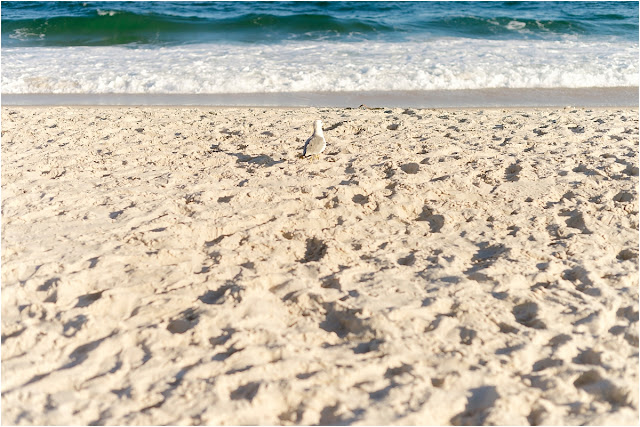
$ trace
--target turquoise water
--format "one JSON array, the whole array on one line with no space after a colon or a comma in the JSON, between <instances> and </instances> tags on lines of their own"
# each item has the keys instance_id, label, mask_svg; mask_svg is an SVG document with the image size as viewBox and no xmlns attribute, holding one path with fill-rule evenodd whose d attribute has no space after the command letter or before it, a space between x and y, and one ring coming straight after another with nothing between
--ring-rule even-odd
<instances>
[{"instance_id":1,"label":"turquoise water","mask_svg":"<svg viewBox=\"0 0 640 427\"><path fill-rule=\"evenodd\" d=\"M627 87L638 86L638 2L2 2L2 94L194 94L457 90L465 89Z\"/></svg>"},{"instance_id":2,"label":"turquoise water","mask_svg":"<svg viewBox=\"0 0 640 427\"><path fill-rule=\"evenodd\" d=\"M404 2L143 2L2 2L2 42L4 47L43 46L175 45L180 44L234 42L255 43L271 43L298 40L375 41L430 40L443 37L466 37L480 39L537 39L552 40L570 36L587 39L608 39L612 37L635 42L638 38L638 2Z\"/></svg>"}]
</instances>

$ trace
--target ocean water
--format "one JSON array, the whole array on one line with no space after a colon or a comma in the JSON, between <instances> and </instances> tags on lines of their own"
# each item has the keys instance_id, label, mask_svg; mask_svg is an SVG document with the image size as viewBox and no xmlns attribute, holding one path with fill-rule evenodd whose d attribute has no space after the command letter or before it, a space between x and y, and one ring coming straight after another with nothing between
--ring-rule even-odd
<instances>
[{"instance_id":1,"label":"ocean water","mask_svg":"<svg viewBox=\"0 0 640 427\"><path fill-rule=\"evenodd\" d=\"M2 94L207 94L326 93L386 91L429 91L548 88L638 87L638 2L577 2L2 2L0 11L2 23Z\"/></svg>"}]
</instances>

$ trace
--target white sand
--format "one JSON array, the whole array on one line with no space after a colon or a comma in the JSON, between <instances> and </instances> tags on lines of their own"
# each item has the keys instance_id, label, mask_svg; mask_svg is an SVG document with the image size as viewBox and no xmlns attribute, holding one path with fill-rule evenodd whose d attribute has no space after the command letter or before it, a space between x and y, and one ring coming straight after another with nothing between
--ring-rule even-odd
<instances>
[{"instance_id":1,"label":"white sand","mask_svg":"<svg viewBox=\"0 0 640 427\"><path fill-rule=\"evenodd\" d=\"M7 424L632 424L638 423L638 109L529 109L441 110L145 108L19 108L2 108L2 423ZM297 159L316 119L323 119L328 146L319 160Z\"/></svg>"}]
</instances>

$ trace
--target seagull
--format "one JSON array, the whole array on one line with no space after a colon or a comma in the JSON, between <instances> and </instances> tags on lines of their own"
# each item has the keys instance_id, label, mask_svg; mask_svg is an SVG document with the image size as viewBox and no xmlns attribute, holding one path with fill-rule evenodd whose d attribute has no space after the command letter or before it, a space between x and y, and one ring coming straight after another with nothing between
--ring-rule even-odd
<instances>
[{"instance_id":1,"label":"seagull","mask_svg":"<svg viewBox=\"0 0 640 427\"><path fill-rule=\"evenodd\" d=\"M323 124L321 120L314 120L314 131L311 137L308 138L305 143L302 157L308 157L318 155L323 152L326 147L326 141L323 134L322 125Z\"/></svg>"}]
</instances>

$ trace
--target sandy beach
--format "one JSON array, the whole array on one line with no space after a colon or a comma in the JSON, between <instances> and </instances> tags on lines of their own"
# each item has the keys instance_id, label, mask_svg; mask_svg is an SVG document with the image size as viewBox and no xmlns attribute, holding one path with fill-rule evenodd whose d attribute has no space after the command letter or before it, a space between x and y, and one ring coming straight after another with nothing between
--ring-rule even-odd
<instances>
[{"instance_id":1,"label":"sandy beach","mask_svg":"<svg viewBox=\"0 0 640 427\"><path fill-rule=\"evenodd\" d=\"M2 107L2 424L181 425L204 424L342 425L351 424L525 425L638 424L638 108L519 108L499 109L119 107ZM298 159L315 119L322 119L328 147L318 160Z\"/></svg>"}]
</instances>

